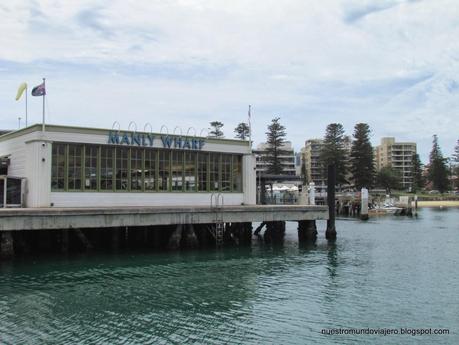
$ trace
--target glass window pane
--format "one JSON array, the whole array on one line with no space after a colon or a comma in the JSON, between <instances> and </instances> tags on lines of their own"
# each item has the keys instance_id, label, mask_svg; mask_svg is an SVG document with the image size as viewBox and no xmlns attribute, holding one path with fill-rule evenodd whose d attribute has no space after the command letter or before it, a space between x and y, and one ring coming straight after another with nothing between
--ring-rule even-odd
<instances>
[{"instance_id":1,"label":"glass window pane","mask_svg":"<svg viewBox=\"0 0 459 345\"><path fill-rule=\"evenodd\" d=\"M188 191L195 191L196 189L196 159L197 155L196 152L185 152L185 190Z\"/></svg>"},{"instance_id":2,"label":"glass window pane","mask_svg":"<svg viewBox=\"0 0 459 345\"><path fill-rule=\"evenodd\" d=\"M219 170L220 154L212 153L210 155L210 166L209 170L210 178L210 191L219 191L220 175Z\"/></svg>"},{"instance_id":3,"label":"glass window pane","mask_svg":"<svg viewBox=\"0 0 459 345\"><path fill-rule=\"evenodd\" d=\"M85 171L85 175L84 188L87 190L97 190L97 178L98 146L85 146L85 165L84 169Z\"/></svg>"},{"instance_id":4,"label":"glass window pane","mask_svg":"<svg viewBox=\"0 0 459 345\"><path fill-rule=\"evenodd\" d=\"M131 190L141 190L142 188L142 157L143 151L142 149L132 148L131 151Z\"/></svg>"},{"instance_id":5,"label":"glass window pane","mask_svg":"<svg viewBox=\"0 0 459 345\"><path fill-rule=\"evenodd\" d=\"M222 154L222 159L221 157L222 164L222 168L221 172L222 176L221 185L221 190L226 192L231 191L231 172L232 156L228 154Z\"/></svg>"},{"instance_id":6,"label":"glass window pane","mask_svg":"<svg viewBox=\"0 0 459 345\"><path fill-rule=\"evenodd\" d=\"M160 191L167 191L169 190L170 168L170 151L163 150L159 150L159 175L158 186Z\"/></svg>"},{"instance_id":7,"label":"glass window pane","mask_svg":"<svg viewBox=\"0 0 459 345\"><path fill-rule=\"evenodd\" d=\"M183 156L184 156L182 151L172 151L172 191L183 191Z\"/></svg>"},{"instance_id":8,"label":"glass window pane","mask_svg":"<svg viewBox=\"0 0 459 345\"><path fill-rule=\"evenodd\" d=\"M144 175L145 175L144 179L145 191L155 191L156 189L156 163L158 151L154 150L146 150L145 153L145 168Z\"/></svg>"},{"instance_id":9,"label":"glass window pane","mask_svg":"<svg viewBox=\"0 0 459 345\"><path fill-rule=\"evenodd\" d=\"M207 191L208 173L208 161L209 155L206 153L198 153L198 191Z\"/></svg>"},{"instance_id":10,"label":"glass window pane","mask_svg":"<svg viewBox=\"0 0 459 345\"><path fill-rule=\"evenodd\" d=\"M238 155L234 155L233 158L233 171L232 175L233 187L233 192L242 192L242 156Z\"/></svg>"},{"instance_id":11,"label":"glass window pane","mask_svg":"<svg viewBox=\"0 0 459 345\"><path fill-rule=\"evenodd\" d=\"M101 174L100 181L101 187L100 185L101 190L113 190L113 165L114 161L113 158L114 148L110 147L106 147L102 146L101 151Z\"/></svg>"},{"instance_id":12,"label":"glass window pane","mask_svg":"<svg viewBox=\"0 0 459 345\"><path fill-rule=\"evenodd\" d=\"M82 146L78 145L70 144L68 147L68 190L80 190L82 185L81 184L82 165L81 167L82 160Z\"/></svg>"},{"instance_id":13,"label":"glass window pane","mask_svg":"<svg viewBox=\"0 0 459 345\"><path fill-rule=\"evenodd\" d=\"M52 190L64 190L65 186L64 179L65 181L65 144L53 143L52 146L52 171L51 184Z\"/></svg>"},{"instance_id":14,"label":"glass window pane","mask_svg":"<svg viewBox=\"0 0 459 345\"><path fill-rule=\"evenodd\" d=\"M129 148L116 148L116 170L115 174L116 186L116 190L128 190L128 160Z\"/></svg>"}]
</instances>

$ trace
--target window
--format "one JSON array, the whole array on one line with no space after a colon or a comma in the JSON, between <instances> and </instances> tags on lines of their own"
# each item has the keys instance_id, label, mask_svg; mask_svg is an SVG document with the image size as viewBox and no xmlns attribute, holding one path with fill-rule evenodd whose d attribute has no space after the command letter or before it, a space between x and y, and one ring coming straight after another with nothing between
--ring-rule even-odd
<instances>
[{"instance_id":1,"label":"window","mask_svg":"<svg viewBox=\"0 0 459 345\"><path fill-rule=\"evenodd\" d=\"M172 191L182 191L183 189L183 172L184 156L182 151L172 151Z\"/></svg>"},{"instance_id":2,"label":"window","mask_svg":"<svg viewBox=\"0 0 459 345\"><path fill-rule=\"evenodd\" d=\"M158 166L159 172L158 186L159 191L167 191L169 190L170 168L170 151L162 150L160 150L159 153L159 168Z\"/></svg>"},{"instance_id":3,"label":"window","mask_svg":"<svg viewBox=\"0 0 459 345\"><path fill-rule=\"evenodd\" d=\"M232 180L233 186L232 188L233 192L242 192L242 156L238 155L233 155L233 167Z\"/></svg>"},{"instance_id":4,"label":"window","mask_svg":"<svg viewBox=\"0 0 459 345\"><path fill-rule=\"evenodd\" d=\"M207 186L208 180L208 164L209 154L205 153L197 153L198 159L198 191L206 191L208 190Z\"/></svg>"},{"instance_id":5,"label":"window","mask_svg":"<svg viewBox=\"0 0 459 345\"><path fill-rule=\"evenodd\" d=\"M196 159L197 153L195 152L186 152L184 153L185 157L185 174L184 178L185 184L185 191L196 191Z\"/></svg>"},{"instance_id":6,"label":"window","mask_svg":"<svg viewBox=\"0 0 459 345\"><path fill-rule=\"evenodd\" d=\"M131 173L131 190L133 191L137 191L142 190L142 158L143 152L144 150L136 148L132 148L131 151L131 167L130 165Z\"/></svg>"},{"instance_id":7,"label":"window","mask_svg":"<svg viewBox=\"0 0 459 345\"><path fill-rule=\"evenodd\" d=\"M220 175L219 166L220 158L220 154L212 153L210 155L209 176L210 174L210 191L219 191L220 183Z\"/></svg>"},{"instance_id":8,"label":"window","mask_svg":"<svg viewBox=\"0 0 459 345\"><path fill-rule=\"evenodd\" d=\"M221 189L223 192L227 192L231 191L231 172L232 156L228 154L223 154L221 158Z\"/></svg>"},{"instance_id":9,"label":"window","mask_svg":"<svg viewBox=\"0 0 459 345\"><path fill-rule=\"evenodd\" d=\"M52 175L51 186L52 190L64 190L65 186L65 150L66 148L64 144L52 143Z\"/></svg>"},{"instance_id":10,"label":"window","mask_svg":"<svg viewBox=\"0 0 459 345\"><path fill-rule=\"evenodd\" d=\"M81 182L82 174L82 145L77 145L69 144L68 147L68 190L81 190L82 186Z\"/></svg>"},{"instance_id":11,"label":"window","mask_svg":"<svg viewBox=\"0 0 459 345\"><path fill-rule=\"evenodd\" d=\"M97 190L97 178L98 172L97 173L98 150L99 150L97 146L85 146L85 157L84 180L84 190Z\"/></svg>"},{"instance_id":12,"label":"window","mask_svg":"<svg viewBox=\"0 0 459 345\"><path fill-rule=\"evenodd\" d=\"M156 150L145 150L145 160L144 181L145 191L155 191L156 189L156 177L157 163L157 159L158 151Z\"/></svg>"},{"instance_id":13,"label":"window","mask_svg":"<svg viewBox=\"0 0 459 345\"><path fill-rule=\"evenodd\" d=\"M128 160L129 148L116 148L116 171L115 175L116 185L116 190L128 190Z\"/></svg>"},{"instance_id":14,"label":"window","mask_svg":"<svg viewBox=\"0 0 459 345\"><path fill-rule=\"evenodd\" d=\"M242 192L242 155L190 151L192 150L177 150L153 149L136 147L99 145L87 145L68 143L53 143L52 148L51 177L51 187L53 191L108 191L185 192Z\"/></svg>"},{"instance_id":15,"label":"window","mask_svg":"<svg viewBox=\"0 0 459 345\"><path fill-rule=\"evenodd\" d=\"M101 190L113 190L113 165L114 161L113 156L114 152L114 148L102 146L101 151L101 167L100 186Z\"/></svg>"}]
</instances>

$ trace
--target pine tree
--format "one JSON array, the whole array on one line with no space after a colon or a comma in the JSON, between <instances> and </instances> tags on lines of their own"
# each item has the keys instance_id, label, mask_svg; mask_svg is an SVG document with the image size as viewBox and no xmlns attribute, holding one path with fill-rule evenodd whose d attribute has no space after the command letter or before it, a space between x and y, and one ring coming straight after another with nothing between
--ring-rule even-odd
<instances>
[{"instance_id":1,"label":"pine tree","mask_svg":"<svg viewBox=\"0 0 459 345\"><path fill-rule=\"evenodd\" d=\"M414 154L412 158L413 179L412 188L412 192L415 192L425 187L425 180L423 174L422 175L423 166L422 162L420 160L419 154Z\"/></svg>"},{"instance_id":2,"label":"pine tree","mask_svg":"<svg viewBox=\"0 0 459 345\"><path fill-rule=\"evenodd\" d=\"M452 158L453 162L457 163L458 165L459 163L459 139L458 139L456 144Z\"/></svg>"},{"instance_id":3,"label":"pine tree","mask_svg":"<svg viewBox=\"0 0 459 345\"><path fill-rule=\"evenodd\" d=\"M302 161L301 164L301 176L303 184L303 186L307 186L309 183L308 175L306 165L304 161Z\"/></svg>"},{"instance_id":4,"label":"pine tree","mask_svg":"<svg viewBox=\"0 0 459 345\"><path fill-rule=\"evenodd\" d=\"M449 183L448 176L447 159L443 157L439 146L438 141L437 135L433 135L433 143L432 150L429 157L428 178L429 181L432 182L433 188L437 190L442 193L448 190Z\"/></svg>"},{"instance_id":5,"label":"pine tree","mask_svg":"<svg viewBox=\"0 0 459 345\"><path fill-rule=\"evenodd\" d=\"M392 189L399 189L401 184L400 185L401 177L398 171L389 166L385 166L387 167L384 167L377 173L376 178L376 185L385 189L386 193L390 194Z\"/></svg>"},{"instance_id":6,"label":"pine tree","mask_svg":"<svg viewBox=\"0 0 459 345\"><path fill-rule=\"evenodd\" d=\"M238 126L234 129L235 137L236 138L238 138L242 140L246 140L249 136L250 132L250 128L249 127L246 123L242 122L237 125Z\"/></svg>"},{"instance_id":7,"label":"pine tree","mask_svg":"<svg viewBox=\"0 0 459 345\"><path fill-rule=\"evenodd\" d=\"M359 123L355 125L353 137L354 135L354 139L352 143L350 158L351 166L350 168L356 189L359 190L364 187L369 188L373 186L375 172L374 161L374 155L372 146L369 138L371 130L368 124L364 123Z\"/></svg>"},{"instance_id":8,"label":"pine tree","mask_svg":"<svg viewBox=\"0 0 459 345\"><path fill-rule=\"evenodd\" d=\"M344 130L342 124L332 123L327 126L322 150L320 154L320 160L322 164L324 169L327 169L328 165L335 164L336 170L336 181L337 185L339 185L347 183L346 178L347 168Z\"/></svg>"},{"instance_id":9,"label":"pine tree","mask_svg":"<svg viewBox=\"0 0 459 345\"><path fill-rule=\"evenodd\" d=\"M285 145L285 140L286 134L285 127L279 123L280 118L278 117L273 119L271 123L268 127L268 131L266 132L267 138L267 147L265 159L267 163L267 174L274 174L278 175L283 173L283 160L281 156L286 154L287 152L281 148Z\"/></svg>"},{"instance_id":10,"label":"pine tree","mask_svg":"<svg viewBox=\"0 0 459 345\"><path fill-rule=\"evenodd\" d=\"M457 188L458 187L457 182L458 184L459 170L459 139L458 139L456 144L452 158L452 161L454 165L454 170L453 170L455 177L456 175L455 182L455 188Z\"/></svg>"},{"instance_id":11,"label":"pine tree","mask_svg":"<svg viewBox=\"0 0 459 345\"><path fill-rule=\"evenodd\" d=\"M222 130L221 130L224 125L222 122L216 121L212 121L214 122L210 122L210 126L214 129L209 133L211 137L218 138L224 138L224 134Z\"/></svg>"}]
</instances>

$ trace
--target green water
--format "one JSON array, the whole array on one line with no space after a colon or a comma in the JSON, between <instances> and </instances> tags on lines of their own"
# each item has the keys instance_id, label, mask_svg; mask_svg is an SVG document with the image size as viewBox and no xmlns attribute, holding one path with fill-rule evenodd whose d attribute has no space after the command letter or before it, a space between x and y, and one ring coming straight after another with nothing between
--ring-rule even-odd
<instances>
[{"instance_id":1,"label":"green water","mask_svg":"<svg viewBox=\"0 0 459 345\"><path fill-rule=\"evenodd\" d=\"M419 218L387 217L363 222L352 220L337 221L338 239L335 245L329 245L323 238L324 223L318 223L320 237L315 246L303 247L298 246L295 223L288 224L285 244L278 248L265 246L255 240L251 249L233 249L172 253L128 253L115 255L103 254L66 258L39 258L0 263L0 344L146 344L222 344L459 344L459 209L422 209ZM409 335L324 335L321 329L338 328L449 328L450 335L413 336Z\"/></svg>"}]
</instances>

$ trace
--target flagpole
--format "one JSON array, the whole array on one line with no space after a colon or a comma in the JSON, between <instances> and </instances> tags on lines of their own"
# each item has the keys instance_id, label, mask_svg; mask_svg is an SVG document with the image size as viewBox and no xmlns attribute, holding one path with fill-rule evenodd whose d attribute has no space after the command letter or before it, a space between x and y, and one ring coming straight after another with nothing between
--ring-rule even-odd
<instances>
[{"instance_id":1,"label":"flagpole","mask_svg":"<svg viewBox=\"0 0 459 345\"><path fill-rule=\"evenodd\" d=\"M26 85L25 94L25 127L29 126L28 125L28 100L27 95L28 91L28 87Z\"/></svg>"},{"instance_id":2,"label":"flagpole","mask_svg":"<svg viewBox=\"0 0 459 345\"><path fill-rule=\"evenodd\" d=\"M252 137L251 122L251 105L249 105L248 115L249 127L249 139L250 145L252 148L252 142L251 135Z\"/></svg>"},{"instance_id":3,"label":"flagpole","mask_svg":"<svg viewBox=\"0 0 459 345\"><path fill-rule=\"evenodd\" d=\"M42 121L42 131L44 134L45 130L45 99L46 91L44 92L43 97L43 104ZM43 78L43 84L44 90L46 90L45 84L45 78Z\"/></svg>"}]
</instances>

